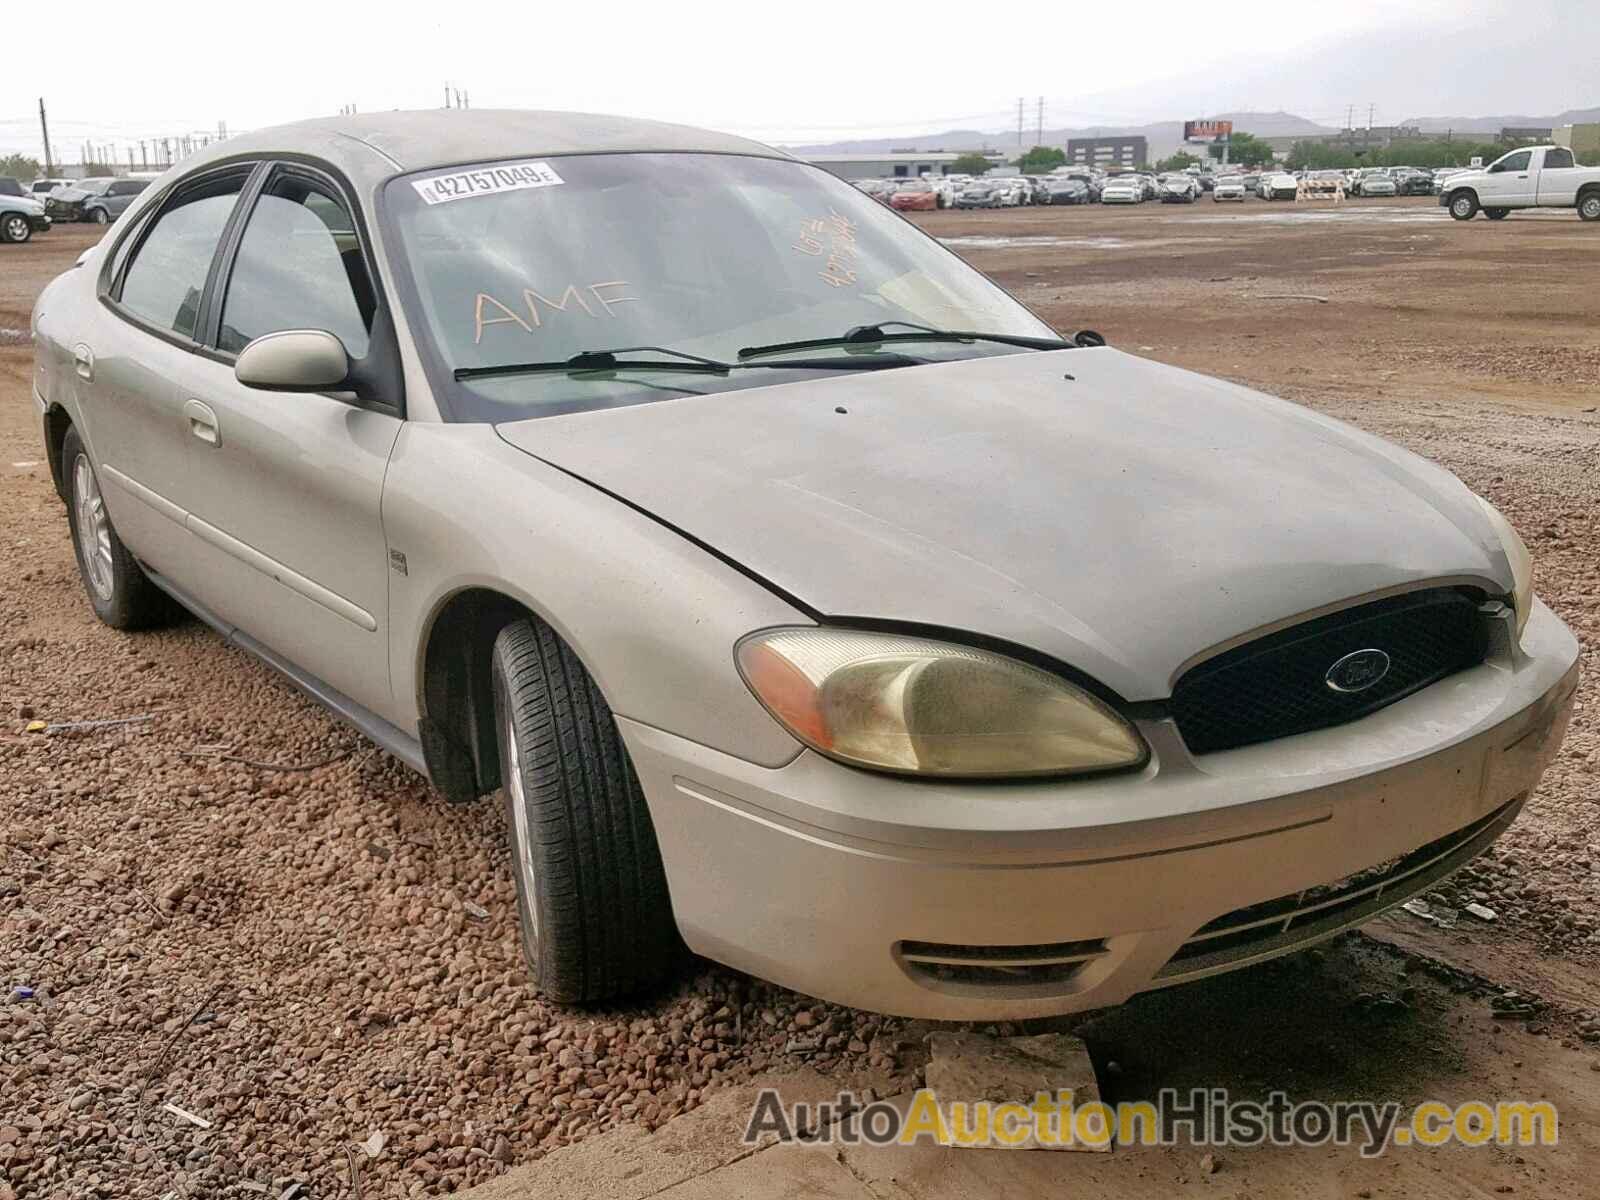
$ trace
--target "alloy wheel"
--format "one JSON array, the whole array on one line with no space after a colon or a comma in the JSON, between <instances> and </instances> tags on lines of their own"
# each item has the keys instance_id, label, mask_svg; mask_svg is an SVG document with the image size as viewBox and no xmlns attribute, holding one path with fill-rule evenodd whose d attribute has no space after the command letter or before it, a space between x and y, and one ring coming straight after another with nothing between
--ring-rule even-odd
<instances>
[{"instance_id":1,"label":"alloy wheel","mask_svg":"<svg viewBox=\"0 0 1600 1200\"><path fill-rule=\"evenodd\" d=\"M81 559L89 585L102 601L110 601L113 591L113 570L110 523L92 468L86 455L78 454L73 466L73 495L77 521L76 535Z\"/></svg>"},{"instance_id":2,"label":"alloy wheel","mask_svg":"<svg viewBox=\"0 0 1600 1200\"><path fill-rule=\"evenodd\" d=\"M5 240L16 242L26 240L29 231L29 227L25 218L20 216L13 215L6 218L4 226Z\"/></svg>"}]
</instances>

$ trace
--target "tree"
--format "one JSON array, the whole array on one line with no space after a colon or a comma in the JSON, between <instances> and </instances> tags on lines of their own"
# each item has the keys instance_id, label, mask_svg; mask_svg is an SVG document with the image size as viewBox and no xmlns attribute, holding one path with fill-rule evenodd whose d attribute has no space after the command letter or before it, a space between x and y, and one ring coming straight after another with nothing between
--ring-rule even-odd
<instances>
[{"instance_id":1,"label":"tree","mask_svg":"<svg viewBox=\"0 0 1600 1200\"><path fill-rule=\"evenodd\" d=\"M0 176L14 178L24 184L29 184L41 175L40 162L30 157L14 153L0 157Z\"/></svg>"},{"instance_id":2,"label":"tree","mask_svg":"<svg viewBox=\"0 0 1600 1200\"><path fill-rule=\"evenodd\" d=\"M1500 143L1447 140L1400 140L1385 146L1361 144L1359 129L1350 139L1327 142L1305 140L1296 142L1287 157L1286 164L1290 169L1328 169L1387 166L1407 166L1430 168L1467 165L1475 155L1488 163L1504 152L1506 147Z\"/></svg>"},{"instance_id":3,"label":"tree","mask_svg":"<svg viewBox=\"0 0 1600 1200\"><path fill-rule=\"evenodd\" d=\"M1197 165L1201 164L1201 159L1183 150L1179 150L1169 157L1157 162L1155 169L1158 173L1175 172L1180 172L1192 165Z\"/></svg>"},{"instance_id":4,"label":"tree","mask_svg":"<svg viewBox=\"0 0 1600 1200\"><path fill-rule=\"evenodd\" d=\"M1061 148L1036 145L1014 163L1024 174L1044 174L1057 167L1066 164L1066 154Z\"/></svg>"},{"instance_id":5,"label":"tree","mask_svg":"<svg viewBox=\"0 0 1600 1200\"><path fill-rule=\"evenodd\" d=\"M1247 132L1234 131L1227 145L1227 156L1230 164L1245 166L1259 166L1272 162L1274 155L1272 149L1266 142ZM1211 158L1221 159L1225 143L1218 142L1212 144L1209 150Z\"/></svg>"},{"instance_id":6,"label":"tree","mask_svg":"<svg viewBox=\"0 0 1600 1200\"><path fill-rule=\"evenodd\" d=\"M983 175L993 167L990 162L984 155L974 152L962 155L953 161L948 168L950 173L963 174L978 176Z\"/></svg>"}]
</instances>

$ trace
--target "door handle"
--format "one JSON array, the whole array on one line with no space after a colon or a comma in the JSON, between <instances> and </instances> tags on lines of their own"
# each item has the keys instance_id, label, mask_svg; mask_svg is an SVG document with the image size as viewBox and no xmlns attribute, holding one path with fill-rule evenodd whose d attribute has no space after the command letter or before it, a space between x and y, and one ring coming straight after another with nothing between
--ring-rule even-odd
<instances>
[{"instance_id":1,"label":"door handle","mask_svg":"<svg viewBox=\"0 0 1600 1200\"><path fill-rule=\"evenodd\" d=\"M187 421L190 434L213 448L218 448L221 444L220 430L215 412L207 405L195 399L190 399L185 402L183 409L184 416Z\"/></svg>"},{"instance_id":2,"label":"door handle","mask_svg":"<svg viewBox=\"0 0 1600 1200\"><path fill-rule=\"evenodd\" d=\"M73 348L72 353L75 372L86 381L92 381L94 377L94 356L90 347L84 343L78 343Z\"/></svg>"}]
</instances>

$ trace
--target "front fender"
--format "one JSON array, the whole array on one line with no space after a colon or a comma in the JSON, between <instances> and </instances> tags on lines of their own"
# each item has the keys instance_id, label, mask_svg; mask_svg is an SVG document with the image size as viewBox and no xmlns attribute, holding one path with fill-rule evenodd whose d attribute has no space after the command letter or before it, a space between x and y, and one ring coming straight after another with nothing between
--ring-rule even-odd
<instances>
[{"instance_id":1,"label":"front fender","mask_svg":"<svg viewBox=\"0 0 1600 1200\"><path fill-rule=\"evenodd\" d=\"M811 623L808 617L753 580L658 522L501 440L490 425L407 422L396 443L385 484L382 515L389 550L404 557L405 574L390 574L390 659L396 725L414 729L424 710L424 660L429 633L450 598L473 587L503 594L546 622L574 649L616 713L762 765L778 766L793 759L801 747L748 691L734 667L733 644L751 630L771 625Z\"/></svg>"}]
</instances>

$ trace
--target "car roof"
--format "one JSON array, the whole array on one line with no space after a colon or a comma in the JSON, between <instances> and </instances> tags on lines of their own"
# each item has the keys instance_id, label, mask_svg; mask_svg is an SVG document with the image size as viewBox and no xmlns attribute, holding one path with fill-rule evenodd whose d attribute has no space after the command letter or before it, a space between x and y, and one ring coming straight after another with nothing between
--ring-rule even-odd
<instances>
[{"instance_id":1,"label":"car roof","mask_svg":"<svg viewBox=\"0 0 1600 1200\"><path fill-rule=\"evenodd\" d=\"M618 116L558 111L429 109L322 118L265 128L218 143L183 163L185 172L207 162L266 154L297 153L324 159L359 178L371 181L398 173L499 159L613 152L697 152L791 158L788 154L752 140L687 126Z\"/></svg>"}]
</instances>

